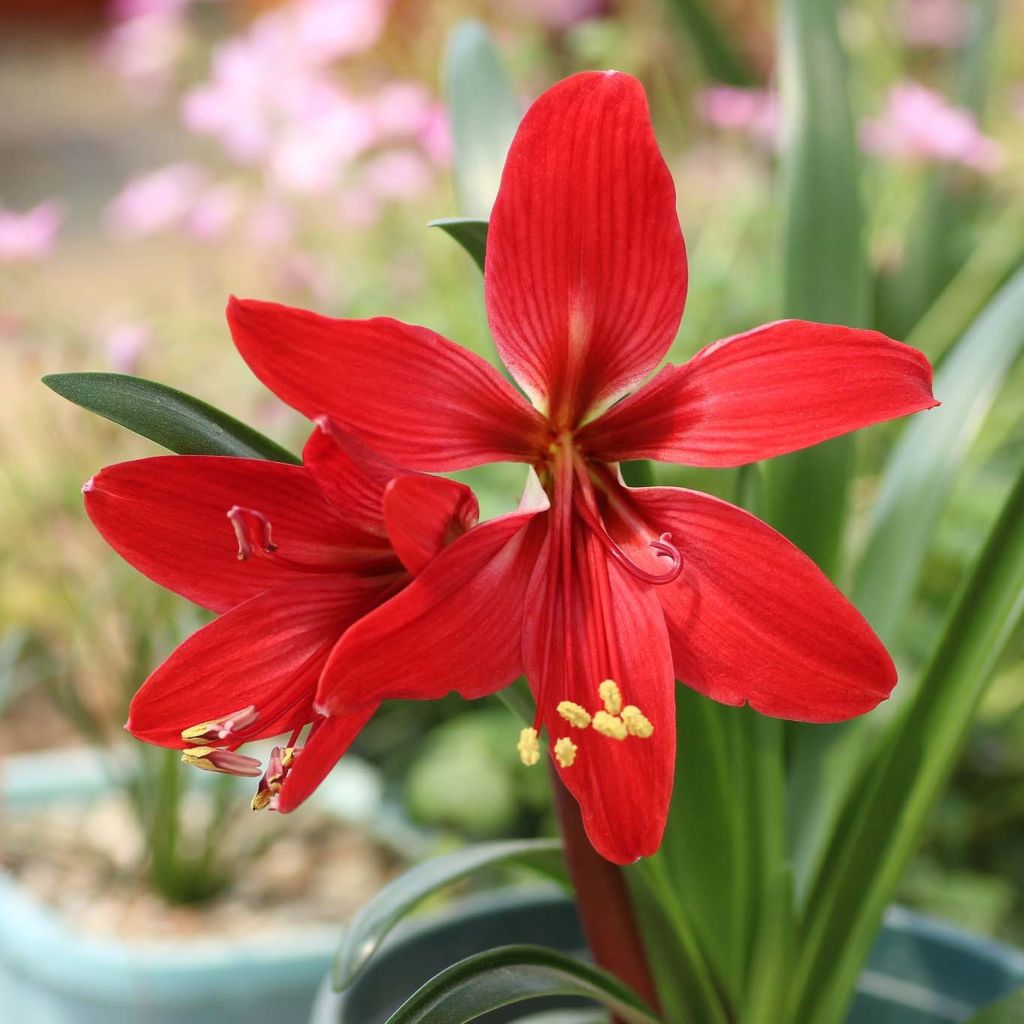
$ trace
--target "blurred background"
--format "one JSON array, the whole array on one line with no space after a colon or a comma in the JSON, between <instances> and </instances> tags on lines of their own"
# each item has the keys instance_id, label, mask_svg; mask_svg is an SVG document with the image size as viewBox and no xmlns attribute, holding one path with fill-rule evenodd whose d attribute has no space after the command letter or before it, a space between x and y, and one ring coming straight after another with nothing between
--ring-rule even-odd
<instances>
[{"instance_id":1,"label":"blurred background","mask_svg":"<svg viewBox=\"0 0 1024 1024\"><path fill-rule=\"evenodd\" d=\"M193 777L174 756L127 745L120 730L131 693L152 667L203 619L201 613L137 576L106 547L81 511L80 484L105 464L158 453L156 446L62 401L38 382L49 371L102 370L143 375L204 398L297 450L308 426L258 385L234 351L221 313L231 292L353 317L385 314L426 325L491 358L478 268L430 219L488 213L471 207L472 183L455 190L444 57L452 29L467 16L483 21L499 47L513 93L523 104L573 70L610 66L640 76L650 95L656 129L676 180L691 266L690 300L673 358L684 358L709 341L781 316L774 5L766 0L289 0L0 0L0 738L5 784L0 865L94 933L157 936L252 929L254 918L341 920L421 842L545 834L550 828L545 775L519 770L513 716L498 701L389 706L359 738L340 802L395 819L390 833L332 827L332 808L312 806L287 819L249 815L246 794ZM940 358L1024 258L1024 6L1007 0L850 0L842 16L863 165L863 204L878 326ZM994 685L903 894L903 901L990 934L1024 943L1024 639ZM902 665L917 666L1007 490L1024 444L1024 370L1015 366L968 451L896 648ZM853 515L866 517L892 432L880 427L864 437ZM468 473L488 517L513 507L523 478L519 468ZM98 745L100 802L74 797L86 764L45 752ZM729 494L727 475L659 467L659 479Z\"/></svg>"}]
</instances>

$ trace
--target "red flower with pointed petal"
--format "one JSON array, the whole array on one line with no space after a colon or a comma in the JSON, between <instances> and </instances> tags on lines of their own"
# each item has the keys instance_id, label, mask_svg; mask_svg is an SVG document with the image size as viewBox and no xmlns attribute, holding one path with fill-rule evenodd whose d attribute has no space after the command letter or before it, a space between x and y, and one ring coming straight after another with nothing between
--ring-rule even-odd
<instances>
[{"instance_id":1,"label":"red flower with pointed petal","mask_svg":"<svg viewBox=\"0 0 1024 1024\"><path fill-rule=\"evenodd\" d=\"M530 463L548 501L531 501L518 514L476 527L444 550L406 590L352 627L331 654L320 682L316 706L331 713L391 695L430 698L454 688L470 696L497 690L525 670L536 699L538 721L520 737L520 753L527 764L539 760L541 725L563 780L577 798L594 847L612 861L627 862L658 848L671 795L674 748L674 678L717 700L792 719L826 723L866 712L888 696L897 679L892 660L865 621L805 555L755 517L706 495L673 488L628 489L613 468L620 459L655 458L702 466L733 466L790 452L865 426L933 407L930 365L919 352L872 331L796 321L781 321L711 345L682 366L667 366L644 385L675 337L686 297L686 260L672 180L656 145L642 87L631 77L611 72L578 74L546 92L529 110L511 147L489 229L485 278L488 317L500 354L532 407L482 360L430 331L389 320L345 321L254 301L232 301L228 314L237 347L258 376L281 397L308 414L332 394L331 414L388 458L420 469L443 470L502 460Z\"/></svg>"},{"instance_id":2,"label":"red flower with pointed petal","mask_svg":"<svg viewBox=\"0 0 1024 1024\"><path fill-rule=\"evenodd\" d=\"M164 586L222 615L183 642L148 678L132 701L127 729L139 740L183 750L183 760L205 769L243 775L260 775L259 761L234 752L243 742L290 732L286 747L275 749L253 805L291 810L312 792L376 710L378 702L364 702L341 716L327 718L313 709L319 676L344 630L407 585L440 550L476 523L479 509L470 489L451 480L395 470L323 418L306 444L303 467L249 459L195 456L164 456L114 465L99 472L84 488L87 512L107 541L132 565ZM306 725L312 725L301 750L295 744Z\"/></svg>"}]
</instances>

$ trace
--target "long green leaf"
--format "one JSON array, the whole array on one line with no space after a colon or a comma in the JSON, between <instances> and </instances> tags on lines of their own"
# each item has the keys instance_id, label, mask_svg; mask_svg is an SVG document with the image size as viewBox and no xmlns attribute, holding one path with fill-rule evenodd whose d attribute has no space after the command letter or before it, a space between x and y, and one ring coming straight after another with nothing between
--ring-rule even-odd
<instances>
[{"instance_id":1,"label":"long green leaf","mask_svg":"<svg viewBox=\"0 0 1024 1024\"><path fill-rule=\"evenodd\" d=\"M381 941L395 925L426 897L459 880L487 868L520 864L541 868L552 874L565 874L560 842L556 840L525 840L521 841L495 841L466 847L449 854L433 858L413 867L377 893L362 909L345 934L334 964L332 978L335 989L342 990L351 984L380 946Z\"/></svg>"},{"instance_id":2,"label":"long green leaf","mask_svg":"<svg viewBox=\"0 0 1024 1024\"><path fill-rule=\"evenodd\" d=\"M886 732L879 756L849 798L844 827L837 832L824 860L825 867L807 908L808 926L791 984L799 1024L839 1024L883 917L906 865L921 839L934 803L953 766L986 685L1024 617L1024 474L1022 470L991 534L952 608L945 629L915 696Z\"/></svg>"},{"instance_id":3,"label":"long green leaf","mask_svg":"<svg viewBox=\"0 0 1024 1024\"><path fill-rule=\"evenodd\" d=\"M487 29L478 21L464 21L452 33L446 58L447 97L450 111L454 144L454 170L460 210L465 217L487 219L499 185L505 157L522 113L501 62L500 56Z\"/></svg>"},{"instance_id":4,"label":"long green leaf","mask_svg":"<svg viewBox=\"0 0 1024 1024\"><path fill-rule=\"evenodd\" d=\"M1024 987L997 1001L984 1008L968 1020L964 1024L1020 1024L1024 1019Z\"/></svg>"},{"instance_id":5,"label":"long green leaf","mask_svg":"<svg viewBox=\"0 0 1024 1024\"><path fill-rule=\"evenodd\" d=\"M665 0L681 25L685 28L692 40L708 75L716 80L738 86L748 86L753 84L753 76L746 62L728 34L718 21L711 7L702 0Z\"/></svg>"},{"instance_id":6,"label":"long green leaf","mask_svg":"<svg viewBox=\"0 0 1024 1024\"><path fill-rule=\"evenodd\" d=\"M431 221L429 227L439 227L463 247L482 271L484 270L488 224L486 220L463 218L445 218Z\"/></svg>"},{"instance_id":7,"label":"long green leaf","mask_svg":"<svg viewBox=\"0 0 1024 1024\"><path fill-rule=\"evenodd\" d=\"M780 93L782 132L781 182L784 213L784 315L853 326L866 324L868 317L868 275L861 231L862 213L858 189L859 155L847 91L846 63L838 31L838 0L782 0L779 43ZM765 481L765 512L769 521L812 556L832 576L837 570L852 460L852 439L841 438L769 463Z\"/></svg>"},{"instance_id":8,"label":"long green leaf","mask_svg":"<svg viewBox=\"0 0 1024 1024\"><path fill-rule=\"evenodd\" d=\"M1024 269L1008 282L960 341L937 373L934 392L944 404L938 409L917 417L908 424L887 464L853 587L853 601L888 645L897 642L941 516L967 454L1014 363L1024 354ZM801 888L818 872L841 805L852 787L874 726L872 718L832 726L816 727L797 750L794 777L805 790L795 794L794 804L800 808L801 829L793 845Z\"/></svg>"},{"instance_id":9,"label":"long green leaf","mask_svg":"<svg viewBox=\"0 0 1024 1024\"><path fill-rule=\"evenodd\" d=\"M234 456L298 464L297 457L257 431L205 402L165 385L133 376L113 373L62 373L43 376L43 383L66 399L159 444L175 453Z\"/></svg>"},{"instance_id":10,"label":"long green leaf","mask_svg":"<svg viewBox=\"0 0 1024 1024\"><path fill-rule=\"evenodd\" d=\"M389 1018L388 1024L465 1024L493 1010L530 1000L548 997L577 997L591 999L607 1007L618 1018L628 1024L657 1024L658 1019L635 994L610 974L551 949L524 945L501 947L463 960L434 977Z\"/></svg>"}]
</instances>

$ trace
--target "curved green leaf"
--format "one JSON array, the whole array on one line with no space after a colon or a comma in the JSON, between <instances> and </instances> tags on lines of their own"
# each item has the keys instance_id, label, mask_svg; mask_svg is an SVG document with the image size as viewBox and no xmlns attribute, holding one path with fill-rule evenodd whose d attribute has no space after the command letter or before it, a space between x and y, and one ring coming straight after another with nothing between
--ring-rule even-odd
<instances>
[{"instance_id":1,"label":"curved green leaf","mask_svg":"<svg viewBox=\"0 0 1024 1024\"><path fill-rule=\"evenodd\" d=\"M965 1024L1020 1024L1024 1019L1024 987L1015 991L984 1008L968 1020Z\"/></svg>"},{"instance_id":2,"label":"curved green leaf","mask_svg":"<svg viewBox=\"0 0 1024 1024\"><path fill-rule=\"evenodd\" d=\"M473 845L420 863L393 881L374 896L362 909L347 930L335 960L332 976L334 986L338 991L348 987L375 953L388 932L421 901L436 891L485 868L521 864L534 867L556 876L565 876L559 840L523 840L519 841L497 841Z\"/></svg>"},{"instance_id":3,"label":"curved green leaf","mask_svg":"<svg viewBox=\"0 0 1024 1024\"><path fill-rule=\"evenodd\" d=\"M981 554L957 596L940 640L915 694L886 732L884 745L850 793L838 829L824 859L827 869L822 871L808 904L807 928L790 988L801 1009L794 1019L822 1024L837 1024L841 1021L888 904L893 898L904 869L922 837L932 807L955 762L988 681L1024 619L1024 473L1022 469Z\"/></svg>"},{"instance_id":4,"label":"curved green leaf","mask_svg":"<svg viewBox=\"0 0 1024 1024\"><path fill-rule=\"evenodd\" d=\"M47 387L68 400L159 444L175 453L232 456L297 464L301 460L275 442L231 416L196 398L162 384L129 375L113 373L58 373L41 378Z\"/></svg>"},{"instance_id":5,"label":"curved green leaf","mask_svg":"<svg viewBox=\"0 0 1024 1024\"><path fill-rule=\"evenodd\" d=\"M454 172L460 210L467 217L487 219L496 195L507 151L520 120L522 113L501 62L500 55L487 29L478 21L464 21L452 33L446 57L447 95L451 118L454 147Z\"/></svg>"},{"instance_id":6,"label":"curved green leaf","mask_svg":"<svg viewBox=\"0 0 1024 1024\"><path fill-rule=\"evenodd\" d=\"M627 1024L657 1024L658 1019L633 992L612 975L551 949L526 945L501 947L463 960L437 975L419 990L389 1018L388 1024L465 1024L492 1010L533 999L548 997L579 997L593 1000L609 1008L616 1017Z\"/></svg>"},{"instance_id":7,"label":"curved green leaf","mask_svg":"<svg viewBox=\"0 0 1024 1024\"><path fill-rule=\"evenodd\" d=\"M464 218L445 218L431 221L428 226L440 228L461 245L477 264L482 273L484 269L486 245L488 226L488 220Z\"/></svg>"}]
</instances>

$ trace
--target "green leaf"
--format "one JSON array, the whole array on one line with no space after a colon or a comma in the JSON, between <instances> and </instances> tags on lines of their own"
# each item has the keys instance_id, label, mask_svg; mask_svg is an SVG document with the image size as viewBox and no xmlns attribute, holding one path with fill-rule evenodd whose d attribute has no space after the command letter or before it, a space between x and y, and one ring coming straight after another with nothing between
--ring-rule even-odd
<instances>
[{"instance_id":1,"label":"green leaf","mask_svg":"<svg viewBox=\"0 0 1024 1024\"><path fill-rule=\"evenodd\" d=\"M484 220L464 218L447 218L431 221L428 226L439 227L460 244L476 263L482 273L484 269L488 222Z\"/></svg>"},{"instance_id":2,"label":"green leaf","mask_svg":"<svg viewBox=\"0 0 1024 1024\"><path fill-rule=\"evenodd\" d=\"M1024 1019L1024 987L1015 991L984 1008L968 1020L964 1024L1020 1024Z\"/></svg>"},{"instance_id":3,"label":"green leaf","mask_svg":"<svg viewBox=\"0 0 1024 1024\"><path fill-rule=\"evenodd\" d=\"M565 874L559 840L524 840L520 841L499 841L477 844L426 861L413 867L381 890L363 907L346 932L335 960L332 976L334 986L338 991L348 987L375 953L388 932L421 901L438 890L486 868L519 864L535 867L557 876Z\"/></svg>"},{"instance_id":4,"label":"green leaf","mask_svg":"<svg viewBox=\"0 0 1024 1024\"><path fill-rule=\"evenodd\" d=\"M232 456L298 464L300 460L275 442L227 414L202 401L168 386L133 376L113 373L61 373L43 376L43 383L62 397L161 445L174 453Z\"/></svg>"},{"instance_id":5,"label":"green leaf","mask_svg":"<svg viewBox=\"0 0 1024 1024\"><path fill-rule=\"evenodd\" d=\"M1022 470L982 551L956 599L943 632L914 697L887 729L877 755L851 791L807 908L807 928L791 983L797 1020L825 1024L840 1024L858 977L906 865L921 840L932 807L955 762L988 680L1024 618L1024 474Z\"/></svg>"},{"instance_id":6,"label":"green leaf","mask_svg":"<svg viewBox=\"0 0 1024 1024\"><path fill-rule=\"evenodd\" d=\"M782 148L780 172L784 213L784 316L857 326L868 322L869 281L861 229L863 219L858 187L860 156L847 91L846 63L838 31L838 0L782 0L779 51ZM853 457L853 440L847 436L771 462L767 467L764 498L767 519L808 553L831 576L837 571Z\"/></svg>"},{"instance_id":7,"label":"green leaf","mask_svg":"<svg viewBox=\"0 0 1024 1024\"><path fill-rule=\"evenodd\" d=\"M446 57L447 95L451 118L454 147L454 172L460 210L465 217L487 219L496 196L507 151L520 120L522 112L502 65L499 53L487 29L477 21L463 21L452 33Z\"/></svg>"},{"instance_id":8,"label":"green leaf","mask_svg":"<svg viewBox=\"0 0 1024 1024\"><path fill-rule=\"evenodd\" d=\"M737 86L748 86L753 84L753 76L744 59L728 34L719 23L709 5L702 0L667 0L667 4L690 36L708 75L718 81Z\"/></svg>"},{"instance_id":9,"label":"green leaf","mask_svg":"<svg viewBox=\"0 0 1024 1024\"><path fill-rule=\"evenodd\" d=\"M465 1024L493 1010L529 1000L548 997L579 997L593 1000L609 1008L616 1018L628 1024L657 1024L658 1019L635 994L611 974L550 949L522 945L502 947L464 959L431 979L391 1016L386 1024Z\"/></svg>"},{"instance_id":10,"label":"green leaf","mask_svg":"<svg viewBox=\"0 0 1024 1024\"><path fill-rule=\"evenodd\" d=\"M944 405L910 420L889 459L874 508L866 544L856 570L852 594L854 602L888 646L897 643L939 522L969 448L979 433L1004 381L1024 350L1024 273L1022 269L1006 284L957 345L938 371L934 391ZM819 870L828 840L842 804L854 781L876 721L869 718L836 725L804 729L804 741L796 751L793 776L801 790L793 805L800 809L800 827L794 850L801 887Z\"/></svg>"}]
</instances>

